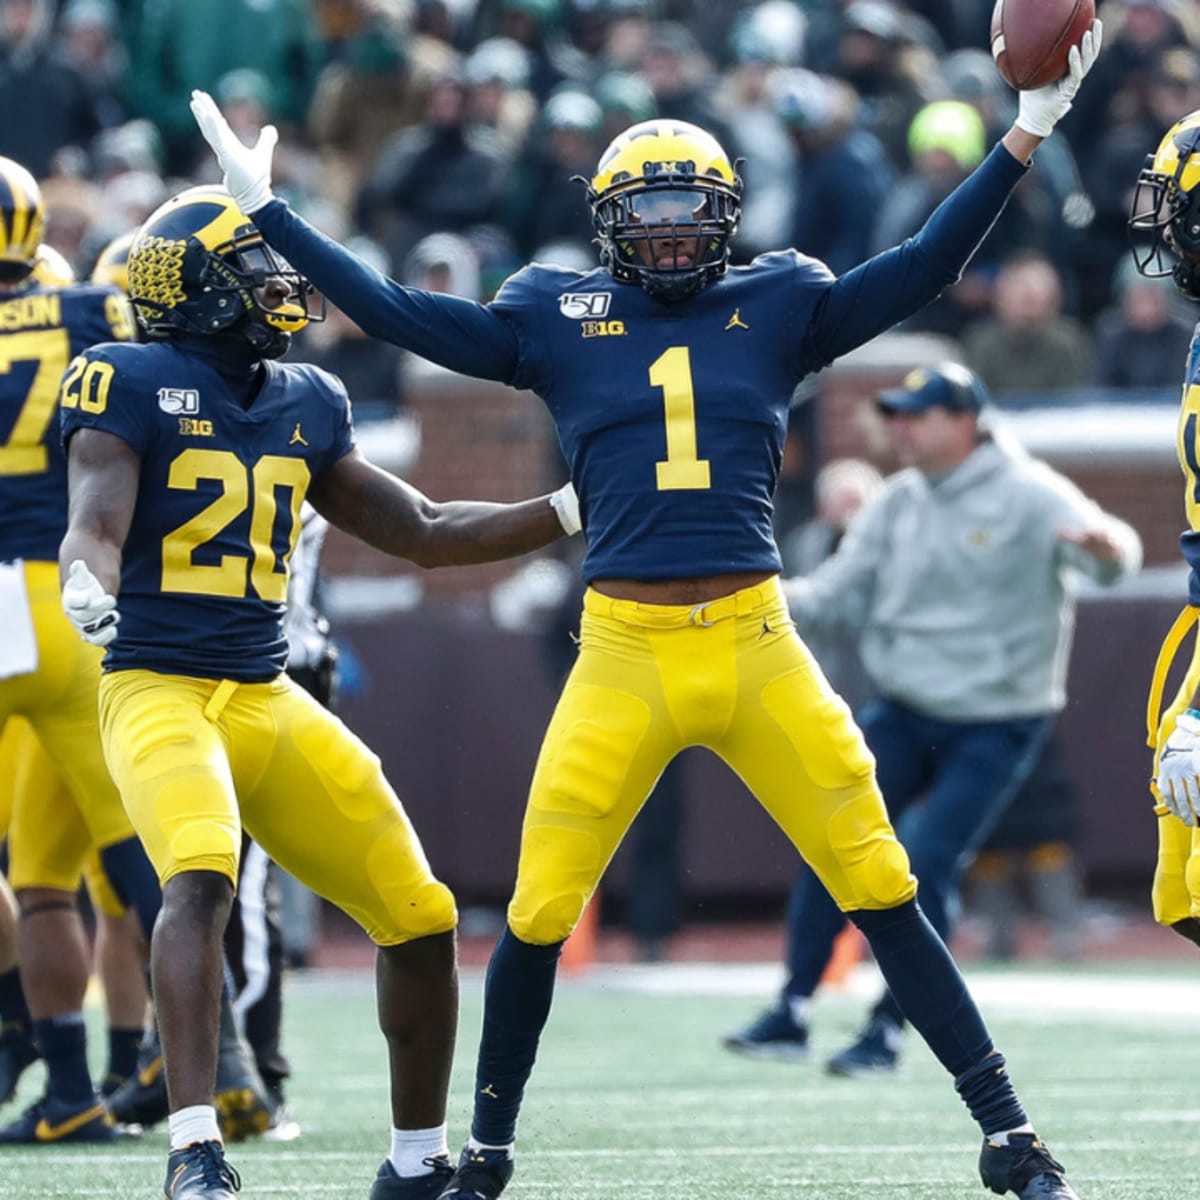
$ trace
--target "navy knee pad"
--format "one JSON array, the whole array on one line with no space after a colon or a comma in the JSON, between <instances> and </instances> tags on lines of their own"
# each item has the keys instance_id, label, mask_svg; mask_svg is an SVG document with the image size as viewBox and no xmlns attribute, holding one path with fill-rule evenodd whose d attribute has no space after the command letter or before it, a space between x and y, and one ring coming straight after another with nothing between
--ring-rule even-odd
<instances>
[{"instance_id":1,"label":"navy knee pad","mask_svg":"<svg viewBox=\"0 0 1200 1200\"><path fill-rule=\"evenodd\" d=\"M100 851L101 863L112 889L124 906L137 912L145 937L149 939L161 907L162 895L156 873L139 840L134 836L106 847Z\"/></svg>"}]
</instances>

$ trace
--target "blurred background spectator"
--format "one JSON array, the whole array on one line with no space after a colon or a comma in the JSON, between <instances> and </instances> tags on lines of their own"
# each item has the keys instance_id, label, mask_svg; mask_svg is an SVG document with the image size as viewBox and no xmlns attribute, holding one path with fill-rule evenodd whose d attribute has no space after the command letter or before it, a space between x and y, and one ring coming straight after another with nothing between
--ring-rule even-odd
<instances>
[{"instance_id":1,"label":"blurred background spectator","mask_svg":"<svg viewBox=\"0 0 1200 1200\"><path fill-rule=\"evenodd\" d=\"M784 243L825 262L835 274L842 274L869 256L871 227L868 215L880 210L895 186L895 173L880 141L871 131L856 127L860 102L856 92L842 81L803 70L792 70L777 77L773 91L775 108L793 144L798 182L793 185L790 218L785 228Z\"/></svg>"},{"instance_id":2,"label":"blurred background spectator","mask_svg":"<svg viewBox=\"0 0 1200 1200\"><path fill-rule=\"evenodd\" d=\"M1062 283L1052 263L1035 251L1022 251L1001 265L995 284L991 314L967 328L962 339L966 360L993 392L1047 392L1078 387L1088 380L1090 373L1090 338L1079 322L1062 313Z\"/></svg>"},{"instance_id":3,"label":"blurred background spectator","mask_svg":"<svg viewBox=\"0 0 1200 1200\"><path fill-rule=\"evenodd\" d=\"M1122 388L1175 388L1179 378L1179 364L1184 361L1193 333L1193 323L1170 279L1146 278L1137 272L1131 259L1125 258L1118 264L1114 288L1116 303L1097 318L1093 382L1103 387Z\"/></svg>"}]
</instances>

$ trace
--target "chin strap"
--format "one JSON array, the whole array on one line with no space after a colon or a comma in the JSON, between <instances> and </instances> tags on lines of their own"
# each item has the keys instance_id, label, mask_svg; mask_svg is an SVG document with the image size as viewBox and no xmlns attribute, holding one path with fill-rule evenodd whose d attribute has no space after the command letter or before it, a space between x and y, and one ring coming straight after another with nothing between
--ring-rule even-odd
<instances>
[{"instance_id":1,"label":"chin strap","mask_svg":"<svg viewBox=\"0 0 1200 1200\"><path fill-rule=\"evenodd\" d=\"M664 304L673 304L681 302L698 293L711 280L708 271L688 274L674 274L670 273L642 272L638 278L644 291L654 299Z\"/></svg>"}]
</instances>

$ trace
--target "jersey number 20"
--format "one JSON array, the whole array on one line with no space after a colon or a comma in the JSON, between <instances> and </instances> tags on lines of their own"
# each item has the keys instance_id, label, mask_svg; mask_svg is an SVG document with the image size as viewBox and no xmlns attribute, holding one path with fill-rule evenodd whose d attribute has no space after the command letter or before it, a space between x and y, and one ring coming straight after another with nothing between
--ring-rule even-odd
<instances>
[{"instance_id":1,"label":"jersey number 20","mask_svg":"<svg viewBox=\"0 0 1200 1200\"><path fill-rule=\"evenodd\" d=\"M277 558L272 544L277 512L276 489L284 486L290 493L290 519L286 550L279 561L286 564L294 551L300 529L299 513L311 474L303 459L269 455L261 456L251 471L230 451L187 449L172 461L168 477L168 488L195 491L200 480L217 481L223 489L214 501L162 540L162 590L166 592L229 597L246 597L249 584L264 601L282 602L286 599L287 574L276 569ZM247 556L222 554L217 565L196 564L192 558L196 549L216 536L249 508L251 512L249 543L254 556L247 580Z\"/></svg>"}]
</instances>

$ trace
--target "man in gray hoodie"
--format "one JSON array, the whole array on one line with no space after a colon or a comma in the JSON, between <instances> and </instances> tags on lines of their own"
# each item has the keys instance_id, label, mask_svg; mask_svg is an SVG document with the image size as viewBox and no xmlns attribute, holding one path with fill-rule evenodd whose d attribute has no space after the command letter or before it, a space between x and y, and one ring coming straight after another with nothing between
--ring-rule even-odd
<instances>
[{"instance_id":1,"label":"man in gray hoodie","mask_svg":"<svg viewBox=\"0 0 1200 1200\"><path fill-rule=\"evenodd\" d=\"M836 553L811 574L784 584L800 635L849 627L859 634L862 663L881 696L859 713L859 724L876 759L879 785L920 884L920 904L944 940L949 938L959 874L1030 771L1057 712L1065 705L1065 675L1073 629L1077 573L1109 585L1140 567L1142 546L1134 529L1105 512L1049 466L992 437L982 413L988 397L979 377L957 363L912 371L900 388L882 393L877 401L904 469L892 476L853 521ZM812 873L804 867L788 901L788 977L779 1003L748 1027L724 1038L731 1050L770 1057L804 1058L808 1049L808 1008L846 919ZM859 1040L827 1063L830 1072L847 1075L895 1069L904 1019L891 993L884 992Z\"/></svg>"}]
</instances>

